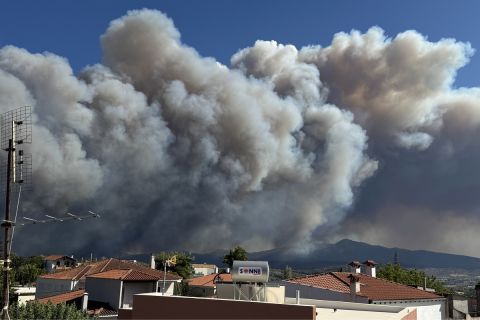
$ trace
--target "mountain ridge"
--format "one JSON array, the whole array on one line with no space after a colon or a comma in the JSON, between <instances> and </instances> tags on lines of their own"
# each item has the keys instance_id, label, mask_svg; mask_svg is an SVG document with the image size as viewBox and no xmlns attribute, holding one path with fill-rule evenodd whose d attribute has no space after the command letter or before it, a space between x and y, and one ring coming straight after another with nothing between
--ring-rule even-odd
<instances>
[{"instance_id":1,"label":"mountain ridge","mask_svg":"<svg viewBox=\"0 0 480 320\"><path fill-rule=\"evenodd\" d=\"M306 254L295 253L291 250L285 248L256 252L252 252L248 253L249 260L267 260L272 268L283 268L287 265L295 269L320 269L333 266L340 267L344 266L353 260L364 261L368 259L373 260L380 264L392 263L396 252L398 261L402 266L410 268L448 268L471 269L480 269L480 258L462 255L422 250L414 250L395 247L391 248L348 239L344 239L335 243L319 245L313 250ZM195 258L195 263L214 263L222 267L223 256L228 251L215 250L214 252L201 254L199 253L191 253ZM135 259L149 261L150 254L147 259L141 258L142 255L135 255Z\"/></svg>"}]
</instances>

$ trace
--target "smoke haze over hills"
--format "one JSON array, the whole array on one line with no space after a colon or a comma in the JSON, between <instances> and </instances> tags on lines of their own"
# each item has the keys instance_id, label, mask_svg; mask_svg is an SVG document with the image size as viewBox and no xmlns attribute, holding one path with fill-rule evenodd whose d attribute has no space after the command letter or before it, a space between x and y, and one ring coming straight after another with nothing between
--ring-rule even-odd
<instances>
[{"instance_id":1,"label":"smoke haze over hills","mask_svg":"<svg viewBox=\"0 0 480 320\"><path fill-rule=\"evenodd\" d=\"M415 31L407 31L389 39L378 26L363 34L356 31L336 34L331 45L299 48L270 41L260 41L232 55L230 67L199 55L194 49L181 42L180 33L169 18L159 11L139 10L113 21L101 37L103 64L85 67L78 75L74 74L66 59L49 53L33 54L21 48L6 46L0 49L0 111L5 112L17 106L31 105L34 111L33 176L35 191L24 198L20 215L58 214L70 210L99 212L103 217L95 223L57 224L24 227L21 231L30 236L16 238L14 247L19 253L88 252L93 248L100 254L115 252L147 252L166 247L200 252L241 244L253 251L290 246L307 250L317 242L347 236L389 245L426 248L475 255L475 246L469 242L478 226L476 163L480 160L479 144L476 134L480 127L480 90L476 88L452 88L456 71L467 63L474 51L469 44L447 39L432 43Z\"/></svg>"}]
</instances>

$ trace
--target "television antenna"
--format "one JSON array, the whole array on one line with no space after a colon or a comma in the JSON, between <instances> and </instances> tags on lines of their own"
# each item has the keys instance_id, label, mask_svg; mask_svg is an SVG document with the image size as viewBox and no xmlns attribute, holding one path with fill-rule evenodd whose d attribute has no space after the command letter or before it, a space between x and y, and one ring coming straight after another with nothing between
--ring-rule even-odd
<instances>
[{"instance_id":1,"label":"television antenna","mask_svg":"<svg viewBox=\"0 0 480 320\"><path fill-rule=\"evenodd\" d=\"M4 254L3 277L3 308L1 313L3 319L10 319L8 312L9 294L9 283L11 236L11 230L13 230L14 224L10 217L10 200L12 187L19 186L19 198L21 192L22 184L31 185L31 157L29 157L29 166L25 166L25 161L26 157L23 149L16 147L24 144L31 143L32 139L32 115L30 106L25 106L6 112L0 116L0 132L1 136L0 143L1 148L8 153L7 159L5 191L5 217L1 225L4 230Z\"/></svg>"},{"instance_id":2,"label":"television antenna","mask_svg":"<svg viewBox=\"0 0 480 320\"><path fill-rule=\"evenodd\" d=\"M69 212L66 213L67 217L56 217L51 215L45 214L46 219L37 219L29 217L22 217L24 221L25 222L17 223L16 222L16 226L23 226L33 224L57 223L73 220L83 221L83 220L91 218L100 218L100 214L93 212L89 210L88 214L80 215L73 214Z\"/></svg>"}]
</instances>

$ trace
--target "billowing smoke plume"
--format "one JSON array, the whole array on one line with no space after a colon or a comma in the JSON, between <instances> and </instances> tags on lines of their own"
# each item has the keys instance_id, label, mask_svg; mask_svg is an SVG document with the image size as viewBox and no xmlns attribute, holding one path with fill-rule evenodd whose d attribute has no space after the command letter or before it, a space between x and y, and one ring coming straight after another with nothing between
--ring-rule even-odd
<instances>
[{"instance_id":1,"label":"billowing smoke plume","mask_svg":"<svg viewBox=\"0 0 480 320\"><path fill-rule=\"evenodd\" d=\"M34 192L23 199L22 214L29 215L91 209L102 214L100 221L19 230L32 234L15 240L19 252L80 251L94 247L97 253L148 251L164 248L208 250L243 244L252 250L294 245L303 248L338 231L363 236L345 216L351 210L353 220L373 214L386 216L396 211L381 212L387 207L371 205L372 198L399 201L394 195L414 194L414 190L403 191L405 184L415 185L422 168L426 168L425 179L417 183L423 187L435 180L470 171L459 167L445 168L442 161L453 159L461 163L466 151L479 144L473 136L480 126L479 89L452 90L456 70L466 64L473 51L469 45L446 39L433 44L412 30L388 40L379 28L372 28L366 33L337 34L330 47L307 47L299 50L293 46L261 41L235 54L229 67L199 55L195 50L181 43L180 34L169 18L157 11L142 10L131 12L112 23L101 39L104 55L103 65L88 66L76 77L66 60L52 54L35 54L10 46L0 49L0 111L4 112L17 106L32 105L34 113ZM431 208L437 194L432 191L414 205ZM362 193L361 203L354 204L354 194ZM377 190L378 194L365 194L368 189ZM371 179L377 170L378 162L384 167ZM378 185L385 180L395 185Z\"/></svg>"}]
</instances>

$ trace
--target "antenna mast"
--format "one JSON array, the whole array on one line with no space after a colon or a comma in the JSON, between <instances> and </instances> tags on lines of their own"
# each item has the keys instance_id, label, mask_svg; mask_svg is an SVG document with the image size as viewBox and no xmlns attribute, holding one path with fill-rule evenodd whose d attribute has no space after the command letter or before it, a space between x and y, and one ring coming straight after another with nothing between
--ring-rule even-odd
<instances>
[{"instance_id":1,"label":"antenna mast","mask_svg":"<svg viewBox=\"0 0 480 320\"><path fill-rule=\"evenodd\" d=\"M10 217L10 202L11 190L15 183L21 184L25 182L25 176L23 171L24 161L24 154L23 150L18 150L18 155L19 159L17 162L17 146L26 143L31 143L32 135L32 127L31 107L26 106L5 113L0 117L1 142L1 146L8 154L7 158L6 179L5 202L5 217L1 225L4 230L4 241L3 286L3 308L1 314L3 319L10 319L8 311L9 301L9 286L10 254L11 230L15 224Z\"/></svg>"}]
</instances>

